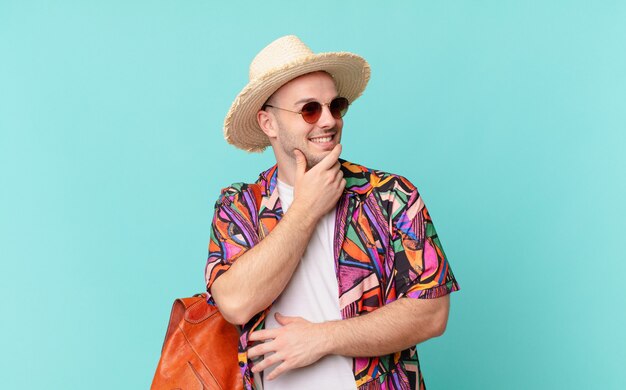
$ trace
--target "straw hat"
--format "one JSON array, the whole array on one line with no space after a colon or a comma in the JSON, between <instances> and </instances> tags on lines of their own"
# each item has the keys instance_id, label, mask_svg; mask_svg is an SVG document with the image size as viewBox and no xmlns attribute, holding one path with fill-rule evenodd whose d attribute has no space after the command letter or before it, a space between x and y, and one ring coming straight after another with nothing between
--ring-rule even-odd
<instances>
[{"instance_id":1,"label":"straw hat","mask_svg":"<svg viewBox=\"0 0 626 390\"><path fill-rule=\"evenodd\" d=\"M367 62L360 56L346 52L332 52L315 54L297 36L292 35L282 37L271 43L258 53L251 63L249 73L249 82L235 99L225 119L224 126L224 136L229 143L241 149L252 152L260 152L270 145L269 139L259 126L256 117L262 106L273 93L283 85L298 76L317 71L326 71L333 77L336 83L338 95L347 98L350 104L363 93L370 76L370 68Z\"/></svg>"}]
</instances>

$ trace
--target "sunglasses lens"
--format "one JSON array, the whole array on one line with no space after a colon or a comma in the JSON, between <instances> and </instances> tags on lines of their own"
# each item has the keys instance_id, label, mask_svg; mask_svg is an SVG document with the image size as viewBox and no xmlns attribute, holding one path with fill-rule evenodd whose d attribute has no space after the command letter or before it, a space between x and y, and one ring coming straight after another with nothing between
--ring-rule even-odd
<instances>
[{"instance_id":1,"label":"sunglasses lens","mask_svg":"<svg viewBox=\"0 0 626 390\"><path fill-rule=\"evenodd\" d=\"M342 97L338 97L333 100L330 104L329 108L332 115L335 119L339 119L343 117L348 111L349 103L347 99Z\"/></svg>"},{"instance_id":2,"label":"sunglasses lens","mask_svg":"<svg viewBox=\"0 0 626 390\"><path fill-rule=\"evenodd\" d=\"M308 123L312 124L317 122L321 116L322 112L322 105L318 102L312 101L314 102L309 102L304 105L301 110L301 114L304 120ZM335 119L339 119L343 117L347 112L349 105L347 98L339 97L332 100L329 106L331 114Z\"/></svg>"},{"instance_id":3,"label":"sunglasses lens","mask_svg":"<svg viewBox=\"0 0 626 390\"><path fill-rule=\"evenodd\" d=\"M308 123L315 123L320 118L322 110L322 105L318 102L309 102L304 105L301 110L301 114L304 120Z\"/></svg>"}]
</instances>

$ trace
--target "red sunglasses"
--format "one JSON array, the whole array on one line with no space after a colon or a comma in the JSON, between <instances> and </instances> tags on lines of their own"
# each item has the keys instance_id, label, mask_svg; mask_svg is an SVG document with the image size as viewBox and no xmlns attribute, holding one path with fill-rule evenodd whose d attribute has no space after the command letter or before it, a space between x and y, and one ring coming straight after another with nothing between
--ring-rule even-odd
<instances>
[{"instance_id":1,"label":"red sunglasses","mask_svg":"<svg viewBox=\"0 0 626 390\"><path fill-rule=\"evenodd\" d=\"M321 116L323 108L323 106L328 106L332 116L336 119L340 119L347 113L349 105L348 99L343 97L337 97L329 103L323 104L316 101L309 102L305 104L300 111L294 111L266 104L262 108L264 111L266 107L270 107L294 113L300 114L306 122L312 124L317 122Z\"/></svg>"}]
</instances>

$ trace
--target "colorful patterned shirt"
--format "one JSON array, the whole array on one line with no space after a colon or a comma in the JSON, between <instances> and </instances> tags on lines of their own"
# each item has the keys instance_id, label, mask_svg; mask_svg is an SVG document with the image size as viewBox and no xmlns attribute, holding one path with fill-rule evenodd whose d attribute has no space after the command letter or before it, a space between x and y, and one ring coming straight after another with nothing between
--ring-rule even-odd
<instances>
[{"instance_id":1,"label":"colorful patterned shirt","mask_svg":"<svg viewBox=\"0 0 626 390\"><path fill-rule=\"evenodd\" d=\"M346 187L336 206L334 254L341 316L346 319L365 314L402 297L422 299L441 297L459 289L449 265L428 212L417 189L405 178L340 160ZM215 304L210 292L211 284L243 254L269 234L282 217L283 213L276 188L278 172L276 165L261 174L255 184L238 183L223 189L215 207L205 275L210 304ZM353 358L353 372L358 390L386 389L425 389L416 350L414 346L405 350L384 356ZM247 360L248 336L253 331L263 329L269 307L242 326L239 344L239 361L246 390L255 389L254 378L250 370L252 362Z\"/></svg>"}]
</instances>

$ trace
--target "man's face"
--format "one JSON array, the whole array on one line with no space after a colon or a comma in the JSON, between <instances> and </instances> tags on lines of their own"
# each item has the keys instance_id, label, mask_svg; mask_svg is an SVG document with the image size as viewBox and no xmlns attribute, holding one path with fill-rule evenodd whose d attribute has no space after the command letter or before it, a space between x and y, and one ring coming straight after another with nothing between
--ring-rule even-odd
<instances>
[{"instance_id":1,"label":"man's face","mask_svg":"<svg viewBox=\"0 0 626 390\"><path fill-rule=\"evenodd\" d=\"M300 114L269 107L265 109L274 117L274 133L268 134L278 162L294 158L294 149L298 149L305 155L309 168L317 164L340 142L343 123L342 119L335 119L331 114L329 108L326 104L318 121L312 124L306 122ZM298 112L306 102L314 101L324 104L330 103L337 95L335 84L331 76L324 72L316 72L301 76L284 85L272 95L267 104L285 109Z\"/></svg>"}]
</instances>

